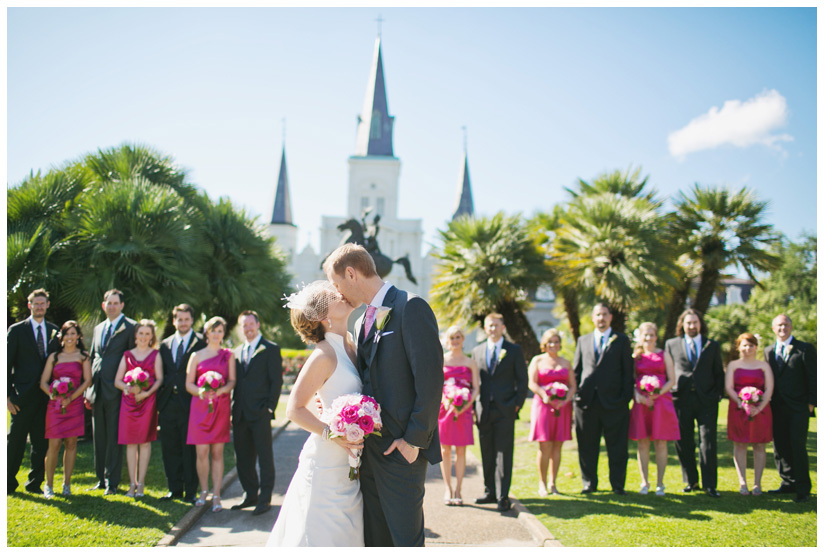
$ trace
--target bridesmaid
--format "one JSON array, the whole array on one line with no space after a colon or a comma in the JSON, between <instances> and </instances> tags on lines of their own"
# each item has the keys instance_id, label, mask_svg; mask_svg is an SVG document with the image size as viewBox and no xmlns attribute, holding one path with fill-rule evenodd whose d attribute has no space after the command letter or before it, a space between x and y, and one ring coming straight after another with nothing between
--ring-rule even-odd
<instances>
[{"instance_id":1,"label":"bridesmaid","mask_svg":"<svg viewBox=\"0 0 825 555\"><path fill-rule=\"evenodd\" d=\"M144 496L144 482L151 455L151 443L157 439L158 418L156 404L156 392L163 381L162 361L158 355L155 323L151 320L143 319L135 325L135 348L125 352L118 369L114 382L115 387L123 391L123 398L120 409L118 436L118 443L126 446L126 458L130 482L127 497L140 498ZM123 380L127 372L142 368L149 376L148 385L145 390L136 385L125 384Z\"/></svg>"},{"instance_id":2,"label":"bridesmaid","mask_svg":"<svg viewBox=\"0 0 825 555\"><path fill-rule=\"evenodd\" d=\"M62 494L66 496L71 495L71 478L76 459L78 437L84 435L85 423L85 412L83 400L83 394L92 382L91 368L89 357L82 342L82 332L77 322L70 320L63 324L59 334L60 346L57 352L50 354L46 362L40 381L40 387L48 396L51 381L63 377L71 378L73 389L67 397L59 397L50 400L47 408L45 426L45 437L49 442L45 462L47 483L44 488L44 495L48 500L54 497L54 477L61 444L64 445L63 469L64 473Z\"/></svg>"},{"instance_id":3,"label":"bridesmaid","mask_svg":"<svg viewBox=\"0 0 825 555\"><path fill-rule=\"evenodd\" d=\"M457 386L470 389L469 399L459 410L452 407L450 401L443 395L439 412L438 423L442 457L441 466L442 476L446 487L444 499L445 505L458 506L462 505L461 488L466 466L466 446L473 444L473 425L472 408L479 391L479 372L477 364L463 353L465 337L463 330L458 326L450 326L443 335L443 343L447 352L444 357L444 373L445 381L452 378ZM455 448L456 460L455 464L456 486L453 490L451 483L451 447Z\"/></svg>"},{"instance_id":4,"label":"bridesmaid","mask_svg":"<svg viewBox=\"0 0 825 555\"><path fill-rule=\"evenodd\" d=\"M212 512L218 512L222 509L220 494L224 468L223 457L224 444L230 441L230 392L234 387L236 379L235 359L231 350L221 347L227 329L226 322L222 317L216 316L207 321L204 328L207 347L192 354L187 367L186 386L187 390L192 396L187 442L196 446L196 465L200 486L200 497L194 504L201 507L207 502L210 456L213 487ZM209 371L218 372L223 378L223 385L216 390L202 392L196 384L198 377ZM212 411L209 410L210 400L212 404Z\"/></svg>"},{"instance_id":5,"label":"bridesmaid","mask_svg":"<svg viewBox=\"0 0 825 555\"><path fill-rule=\"evenodd\" d=\"M531 410L531 425L528 440L540 442L536 459L539 475L539 483L538 492L540 496L560 493L555 486L561 460L561 451L563 442L572 439L571 429L572 413L570 401L575 396L577 384L569 361L559 356L561 345L561 334L555 329L549 329L543 333L540 343L541 350L545 352L533 358L528 366L528 387L534 394ZM552 400L546 389L552 382L561 382L568 386L568 391L564 400ZM551 470L548 483L548 466Z\"/></svg>"},{"instance_id":6,"label":"bridesmaid","mask_svg":"<svg viewBox=\"0 0 825 555\"><path fill-rule=\"evenodd\" d=\"M629 438L638 442L637 458L642 481L640 494L648 494L650 487L648 470L649 466L651 439L654 444L657 469L657 486L655 492L658 496L665 496L664 478L668 456L668 441L676 441L680 439L679 425L670 391L675 383L675 372L673 362L667 360L662 349L657 348L657 326L650 322L644 322L639 327L639 340L634 350L636 373L636 387L634 391L634 403L630 415ZM640 383L645 376L655 376L661 385L659 394L645 394L641 392Z\"/></svg>"},{"instance_id":7,"label":"bridesmaid","mask_svg":"<svg viewBox=\"0 0 825 555\"><path fill-rule=\"evenodd\" d=\"M725 388L730 400L727 418L727 438L733 442L734 462L740 485L739 494L749 495L746 477L748 443L753 445L754 484L751 495L762 495L761 480L766 462L766 451L765 444L773 440L772 417L770 405L774 384L773 374L768 363L756 359L758 340L753 334L743 333L736 340L735 347L739 354L739 359L731 361L726 368ZM763 392L761 400L755 405L748 407L751 421L739 396L740 390L747 386L754 386Z\"/></svg>"}]
</instances>

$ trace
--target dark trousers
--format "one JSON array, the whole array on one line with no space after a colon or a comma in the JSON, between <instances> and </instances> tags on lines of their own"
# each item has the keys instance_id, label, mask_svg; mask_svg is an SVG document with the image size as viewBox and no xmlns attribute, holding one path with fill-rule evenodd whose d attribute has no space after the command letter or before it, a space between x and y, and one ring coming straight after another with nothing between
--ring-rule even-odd
<instances>
[{"instance_id":1,"label":"dark trousers","mask_svg":"<svg viewBox=\"0 0 825 555\"><path fill-rule=\"evenodd\" d=\"M93 406L93 436L95 471L98 481L106 485L107 489L114 490L118 487L120 481L122 468L122 446L118 444L118 432L121 398L105 401L99 395Z\"/></svg>"},{"instance_id":2,"label":"dark trousers","mask_svg":"<svg viewBox=\"0 0 825 555\"><path fill-rule=\"evenodd\" d=\"M795 487L798 495L810 495L811 485L807 448L807 438L809 426L809 414L806 407L805 411L794 410L781 401L773 401L771 407L773 421L774 455L778 472L782 480L782 485L787 485Z\"/></svg>"},{"instance_id":3,"label":"dark trousers","mask_svg":"<svg viewBox=\"0 0 825 555\"><path fill-rule=\"evenodd\" d=\"M233 438L237 468L239 479L248 499L253 500L258 499L260 503L270 503L275 482L275 470L272 445L272 431L269 418L263 418L253 421L247 420L241 413L233 421ZM257 475L256 462L260 464L260 483Z\"/></svg>"},{"instance_id":4,"label":"dark trousers","mask_svg":"<svg viewBox=\"0 0 825 555\"><path fill-rule=\"evenodd\" d=\"M589 489L598 489L598 465L601 437L604 436L609 465L609 481L613 490L624 490L625 485L628 457L628 443L629 411L626 407L606 410L599 401L596 395L586 409L577 403L574 406L576 434L583 487Z\"/></svg>"},{"instance_id":5,"label":"dark trousers","mask_svg":"<svg viewBox=\"0 0 825 555\"><path fill-rule=\"evenodd\" d=\"M384 456L377 438L369 437L365 442L360 471L360 486L363 497L365 546L370 547L420 547L424 546L424 519L423 508L424 488L428 462L421 454L411 465L397 449L388 455Z\"/></svg>"},{"instance_id":6,"label":"dark trousers","mask_svg":"<svg viewBox=\"0 0 825 555\"><path fill-rule=\"evenodd\" d=\"M162 452L162 458L169 491L173 493L184 493L188 496L195 496L198 492L198 480L196 468L196 451L194 445L187 445L189 413L184 409L176 399L171 399L159 414L158 420L160 427L159 436Z\"/></svg>"},{"instance_id":7,"label":"dark trousers","mask_svg":"<svg viewBox=\"0 0 825 555\"><path fill-rule=\"evenodd\" d=\"M17 414L11 416L11 422L7 437L7 490L9 494L19 486L16 477L24 457L28 437L31 444L30 456L31 462L31 468L26 486L39 488L44 481L45 471L45 457L49 441L45 439L45 418L48 399L44 394L37 395L30 392L28 402L18 405L20 409Z\"/></svg>"},{"instance_id":8,"label":"dark trousers","mask_svg":"<svg viewBox=\"0 0 825 555\"><path fill-rule=\"evenodd\" d=\"M500 501L508 499L512 476L514 447L514 431L515 421L514 417L507 417L492 403L487 409L482 412L482 417L478 424L479 440L485 489L485 495L491 495Z\"/></svg>"},{"instance_id":9,"label":"dark trousers","mask_svg":"<svg viewBox=\"0 0 825 555\"><path fill-rule=\"evenodd\" d=\"M699 466L701 470L703 488L717 488L717 433L718 403L703 403L694 392L680 392L679 397L674 396L674 406L678 417L681 439L676 442L676 450L682 469L683 481L689 485L699 484L699 474L697 470L695 451L695 429L694 422L698 423L700 440L699 451Z\"/></svg>"}]
</instances>

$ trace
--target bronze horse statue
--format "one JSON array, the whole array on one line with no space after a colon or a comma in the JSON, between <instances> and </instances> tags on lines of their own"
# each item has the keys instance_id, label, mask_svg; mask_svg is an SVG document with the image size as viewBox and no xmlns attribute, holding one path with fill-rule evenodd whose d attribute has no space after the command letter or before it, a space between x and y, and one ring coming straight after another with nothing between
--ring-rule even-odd
<instances>
[{"instance_id":1,"label":"bronze horse statue","mask_svg":"<svg viewBox=\"0 0 825 555\"><path fill-rule=\"evenodd\" d=\"M366 217L371 210L367 209L363 213L361 222L352 217L336 227L340 231L349 231L348 235L344 237L340 244L353 243L364 246L374 260L378 274L382 278L389 274L394 264L399 264L404 268L407 279L417 285L417 281L412 274L409 259L407 255L395 260L381 253L376 237L379 230L380 215L376 215L371 226L366 223ZM323 267L323 260L321 266Z\"/></svg>"}]
</instances>

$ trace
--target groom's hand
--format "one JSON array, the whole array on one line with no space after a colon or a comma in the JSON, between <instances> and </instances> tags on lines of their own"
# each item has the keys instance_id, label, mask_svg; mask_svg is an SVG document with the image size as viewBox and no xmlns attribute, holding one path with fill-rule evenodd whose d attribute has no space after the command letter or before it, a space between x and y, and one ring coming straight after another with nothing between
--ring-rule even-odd
<instances>
[{"instance_id":1,"label":"groom's hand","mask_svg":"<svg viewBox=\"0 0 825 555\"><path fill-rule=\"evenodd\" d=\"M402 437L393 441L389 448L382 454L388 455L396 449L400 452L407 462L411 464L415 462L418 458L419 448L409 445Z\"/></svg>"}]
</instances>

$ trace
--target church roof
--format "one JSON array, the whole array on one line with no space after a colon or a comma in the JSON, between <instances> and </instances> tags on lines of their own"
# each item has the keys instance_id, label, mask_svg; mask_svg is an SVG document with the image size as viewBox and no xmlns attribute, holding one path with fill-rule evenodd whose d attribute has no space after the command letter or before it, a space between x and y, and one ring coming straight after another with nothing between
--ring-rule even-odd
<instances>
[{"instance_id":1,"label":"church roof","mask_svg":"<svg viewBox=\"0 0 825 555\"><path fill-rule=\"evenodd\" d=\"M271 222L273 224L283 224L294 225L292 221L291 202L289 192L288 180L285 156L285 145L282 150L282 155L277 186L274 207Z\"/></svg>"},{"instance_id":2,"label":"church roof","mask_svg":"<svg viewBox=\"0 0 825 555\"><path fill-rule=\"evenodd\" d=\"M470 180L467 154L465 151L462 175L460 179L455 212L452 217L452 221L463 215L474 216L474 208Z\"/></svg>"},{"instance_id":3,"label":"church roof","mask_svg":"<svg viewBox=\"0 0 825 555\"><path fill-rule=\"evenodd\" d=\"M361 115L358 118L358 123L355 156L393 156L392 134L394 117L389 115L384 77L381 49L381 40L379 36L376 40L373 60L364 103Z\"/></svg>"}]
</instances>

